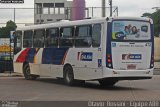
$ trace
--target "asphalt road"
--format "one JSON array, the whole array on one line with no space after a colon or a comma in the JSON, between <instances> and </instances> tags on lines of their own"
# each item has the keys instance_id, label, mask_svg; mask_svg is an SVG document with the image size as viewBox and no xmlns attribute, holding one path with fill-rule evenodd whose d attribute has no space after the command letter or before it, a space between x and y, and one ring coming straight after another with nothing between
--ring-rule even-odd
<instances>
[{"instance_id":1,"label":"asphalt road","mask_svg":"<svg viewBox=\"0 0 160 107\"><path fill-rule=\"evenodd\" d=\"M14 101L87 101L91 100L96 101L106 100L115 101L136 101L134 100L143 101L149 100L154 101L160 101L160 75L158 75L153 77L153 79L149 80L129 81L121 81L117 83L114 87L110 88L101 88L97 82L88 82L83 86L78 86L70 87L65 85L62 80L53 79L49 78L41 78L37 80L33 81L29 80L26 80L22 77L0 77L0 101L7 101L5 100Z\"/></svg>"}]
</instances>

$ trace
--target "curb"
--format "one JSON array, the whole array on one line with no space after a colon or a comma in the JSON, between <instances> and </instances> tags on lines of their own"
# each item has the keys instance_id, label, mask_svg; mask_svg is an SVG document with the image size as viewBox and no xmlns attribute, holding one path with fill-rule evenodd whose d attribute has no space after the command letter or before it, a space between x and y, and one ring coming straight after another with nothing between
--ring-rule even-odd
<instances>
[{"instance_id":1,"label":"curb","mask_svg":"<svg viewBox=\"0 0 160 107\"><path fill-rule=\"evenodd\" d=\"M154 71L154 75L160 75L160 69L155 69Z\"/></svg>"},{"instance_id":2,"label":"curb","mask_svg":"<svg viewBox=\"0 0 160 107\"><path fill-rule=\"evenodd\" d=\"M22 77L22 75L18 73L0 73L0 77Z\"/></svg>"}]
</instances>

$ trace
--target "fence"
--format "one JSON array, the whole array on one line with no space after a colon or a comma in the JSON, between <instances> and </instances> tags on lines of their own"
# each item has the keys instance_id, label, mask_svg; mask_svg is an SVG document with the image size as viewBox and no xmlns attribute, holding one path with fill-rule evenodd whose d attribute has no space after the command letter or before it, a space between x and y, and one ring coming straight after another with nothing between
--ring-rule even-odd
<instances>
[{"instance_id":1,"label":"fence","mask_svg":"<svg viewBox=\"0 0 160 107\"><path fill-rule=\"evenodd\" d=\"M44 15L46 16L51 15L60 15L64 14L65 15L64 20L67 19L65 20L70 20L71 16L70 18L72 12L70 11L74 8L72 7L66 7L62 8L42 8L38 9L32 8L0 8L0 26L5 26L6 22L10 20L14 21L18 26L21 26L28 25L36 23L35 20L35 15L39 15L39 17L40 15L39 19L43 18L40 16ZM85 10L85 18L92 17L102 17L102 7L86 7ZM118 7L113 7L113 16L118 16ZM109 7L105 7L106 12L106 16L107 18L110 14L110 9Z\"/></svg>"},{"instance_id":2,"label":"fence","mask_svg":"<svg viewBox=\"0 0 160 107\"><path fill-rule=\"evenodd\" d=\"M2 73L6 71L8 71L12 72L13 70L13 42L12 44L10 38L0 38L0 73Z\"/></svg>"}]
</instances>

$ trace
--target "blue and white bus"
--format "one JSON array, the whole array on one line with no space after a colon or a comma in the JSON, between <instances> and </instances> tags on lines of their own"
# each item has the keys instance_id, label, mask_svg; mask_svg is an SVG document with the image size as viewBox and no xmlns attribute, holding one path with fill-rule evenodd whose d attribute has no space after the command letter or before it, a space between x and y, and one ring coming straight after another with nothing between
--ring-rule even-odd
<instances>
[{"instance_id":1,"label":"blue and white bus","mask_svg":"<svg viewBox=\"0 0 160 107\"><path fill-rule=\"evenodd\" d=\"M14 63L14 71L20 73L24 74L25 79L35 79L41 76L48 76L56 78L64 78L65 84L72 85L78 81L83 82L89 80L97 80L103 86L111 86L121 80L130 80L151 79L153 74L154 62L154 42L153 25L153 21L148 18L120 17L118 18L110 18L88 19L76 21L62 21L54 23L29 26L17 28L16 33L16 37Z\"/></svg>"}]
</instances>

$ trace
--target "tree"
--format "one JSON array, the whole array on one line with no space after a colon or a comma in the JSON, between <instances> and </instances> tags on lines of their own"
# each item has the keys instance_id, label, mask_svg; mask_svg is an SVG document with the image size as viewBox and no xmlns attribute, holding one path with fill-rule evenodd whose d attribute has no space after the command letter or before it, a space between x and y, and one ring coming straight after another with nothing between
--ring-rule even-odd
<instances>
[{"instance_id":1,"label":"tree","mask_svg":"<svg viewBox=\"0 0 160 107\"><path fill-rule=\"evenodd\" d=\"M147 17L151 18L152 16L152 14L150 13L145 13L141 16L143 17Z\"/></svg>"},{"instance_id":2,"label":"tree","mask_svg":"<svg viewBox=\"0 0 160 107\"><path fill-rule=\"evenodd\" d=\"M17 27L15 23L16 22L14 22L10 20L10 21L7 22L6 27L10 29L11 30L15 30Z\"/></svg>"},{"instance_id":3,"label":"tree","mask_svg":"<svg viewBox=\"0 0 160 107\"><path fill-rule=\"evenodd\" d=\"M9 20L6 24L6 27L4 27L0 28L0 38L9 38L10 36L10 31L14 31L17 27L15 23L14 22L10 20L10 22Z\"/></svg>"},{"instance_id":4,"label":"tree","mask_svg":"<svg viewBox=\"0 0 160 107\"><path fill-rule=\"evenodd\" d=\"M156 12L152 13L145 13L141 16L144 17L149 17L153 19L154 25L154 30L155 36L158 36L160 33L160 9L157 9Z\"/></svg>"}]
</instances>

